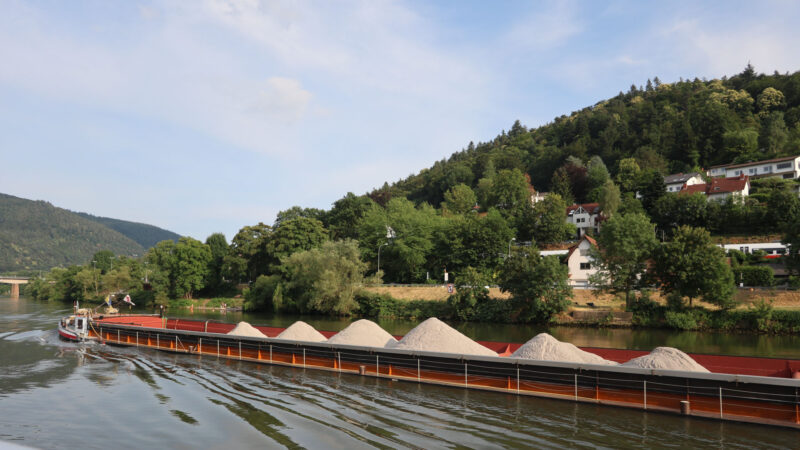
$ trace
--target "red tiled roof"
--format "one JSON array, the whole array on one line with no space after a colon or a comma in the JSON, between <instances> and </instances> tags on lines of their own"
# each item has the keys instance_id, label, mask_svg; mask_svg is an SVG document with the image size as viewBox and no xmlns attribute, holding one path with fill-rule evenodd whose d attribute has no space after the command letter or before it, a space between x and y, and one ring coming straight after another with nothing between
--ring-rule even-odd
<instances>
[{"instance_id":1,"label":"red tiled roof","mask_svg":"<svg viewBox=\"0 0 800 450\"><path fill-rule=\"evenodd\" d=\"M591 237L587 235L584 235L583 238L574 245L569 248L566 259L568 260L583 240L587 240L590 244L596 247L598 245L597 244L596 240Z\"/></svg>"},{"instance_id":2,"label":"red tiled roof","mask_svg":"<svg viewBox=\"0 0 800 450\"><path fill-rule=\"evenodd\" d=\"M711 180L711 183L692 185L688 186L684 185L679 193L686 194L702 193L706 195L740 192L743 191L749 182L749 177L741 174L739 177L733 178L715 178Z\"/></svg>"},{"instance_id":3,"label":"red tiled roof","mask_svg":"<svg viewBox=\"0 0 800 450\"><path fill-rule=\"evenodd\" d=\"M574 204L568 207L566 211L568 214L576 210L581 207L590 214L594 214L599 212L599 203L587 203L585 204Z\"/></svg>"}]
</instances>

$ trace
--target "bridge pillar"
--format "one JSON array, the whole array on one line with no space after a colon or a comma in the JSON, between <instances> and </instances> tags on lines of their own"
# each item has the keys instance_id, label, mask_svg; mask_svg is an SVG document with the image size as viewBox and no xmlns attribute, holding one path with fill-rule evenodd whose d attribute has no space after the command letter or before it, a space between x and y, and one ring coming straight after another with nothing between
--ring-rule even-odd
<instances>
[{"instance_id":1,"label":"bridge pillar","mask_svg":"<svg viewBox=\"0 0 800 450\"><path fill-rule=\"evenodd\" d=\"M11 283L11 290L10 295L12 299L18 299L20 294L19 289L19 284L15 283Z\"/></svg>"}]
</instances>

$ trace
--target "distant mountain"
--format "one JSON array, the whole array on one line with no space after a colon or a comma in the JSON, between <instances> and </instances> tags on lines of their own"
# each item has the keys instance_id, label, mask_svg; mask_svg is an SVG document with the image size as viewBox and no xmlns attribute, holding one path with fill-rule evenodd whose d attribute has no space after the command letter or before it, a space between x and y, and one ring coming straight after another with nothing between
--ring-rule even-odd
<instances>
[{"instance_id":1,"label":"distant mountain","mask_svg":"<svg viewBox=\"0 0 800 450\"><path fill-rule=\"evenodd\" d=\"M181 236L178 234L152 225L115 219L111 218L94 216L88 213L78 212L77 214L85 218L104 225L124 235L133 240L146 249L153 247L159 242L166 240L177 241Z\"/></svg>"},{"instance_id":2,"label":"distant mountain","mask_svg":"<svg viewBox=\"0 0 800 450\"><path fill-rule=\"evenodd\" d=\"M75 213L40 200L33 201L0 193L0 272L27 270L47 270L53 267L87 263L98 250L109 250L119 255L142 255L156 240L175 239L179 235L153 226Z\"/></svg>"}]
</instances>

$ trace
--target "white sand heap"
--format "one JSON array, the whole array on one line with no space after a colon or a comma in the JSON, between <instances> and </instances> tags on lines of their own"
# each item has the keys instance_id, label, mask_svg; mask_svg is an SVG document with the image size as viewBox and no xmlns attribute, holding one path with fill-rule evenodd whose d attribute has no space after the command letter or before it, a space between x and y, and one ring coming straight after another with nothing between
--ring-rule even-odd
<instances>
[{"instance_id":1,"label":"white sand heap","mask_svg":"<svg viewBox=\"0 0 800 450\"><path fill-rule=\"evenodd\" d=\"M276 337L279 339L294 340L298 341L315 342L323 342L328 339L308 324L302 321L297 321L287 328Z\"/></svg>"},{"instance_id":2,"label":"white sand heap","mask_svg":"<svg viewBox=\"0 0 800 450\"><path fill-rule=\"evenodd\" d=\"M699 364L685 353L675 348L667 347L657 347L648 354L633 359L622 364L622 366L655 369L675 370L708 373L711 372Z\"/></svg>"},{"instance_id":3,"label":"white sand heap","mask_svg":"<svg viewBox=\"0 0 800 450\"><path fill-rule=\"evenodd\" d=\"M610 361L592 353L582 350L570 343L560 341L546 333L541 333L531 339L514 352L511 356L517 358L578 363L606 365L617 365L618 363Z\"/></svg>"},{"instance_id":4,"label":"white sand heap","mask_svg":"<svg viewBox=\"0 0 800 450\"><path fill-rule=\"evenodd\" d=\"M393 348L407 350L427 351L460 354L466 355L497 356L495 352L474 341L436 318L429 318L410 331L399 342L387 344L387 348Z\"/></svg>"},{"instance_id":5,"label":"white sand heap","mask_svg":"<svg viewBox=\"0 0 800 450\"><path fill-rule=\"evenodd\" d=\"M398 342L395 338L375 323L369 320L362 319L352 323L347 327L328 339L328 343L366 346L375 347L384 347L390 344Z\"/></svg>"},{"instance_id":6,"label":"white sand heap","mask_svg":"<svg viewBox=\"0 0 800 450\"><path fill-rule=\"evenodd\" d=\"M227 334L232 335L252 337L259 337L266 338L267 336L262 333L262 332L255 328L247 322L242 321L237 324L235 328L228 332Z\"/></svg>"}]
</instances>

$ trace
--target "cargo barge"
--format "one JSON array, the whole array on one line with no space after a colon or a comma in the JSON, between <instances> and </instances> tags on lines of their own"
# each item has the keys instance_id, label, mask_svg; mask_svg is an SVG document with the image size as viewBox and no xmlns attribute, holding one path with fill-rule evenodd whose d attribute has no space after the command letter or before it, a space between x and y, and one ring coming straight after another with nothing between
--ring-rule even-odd
<instances>
[{"instance_id":1,"label":"cargo barge","mask_svg":"<svg viewBox=\"0 0 800 450\"><path fill-rule=\"evenodd\" d=\"M800 360L696 354L689 355L712 372L703 373L533 360L508 357L522 344L498 342L477 342L498 353L498 357L489 357L443 353L284 340L275 338L284 328L254 326L268 338L246 337L226 334L234 328L235 324L183 319L171 319L148 315L100 316L92 318L86 337L109 344L152 348L171 352L219 357L261 363L330 371L396 380L492 391L515 395L525 395L632 408L704 418L765 424L800 429ZM597 348L581 348L610 360L623 362L647 353L640 351ZM327 338L336 333L321 331Z\"/></svg>"}]
</instances>

